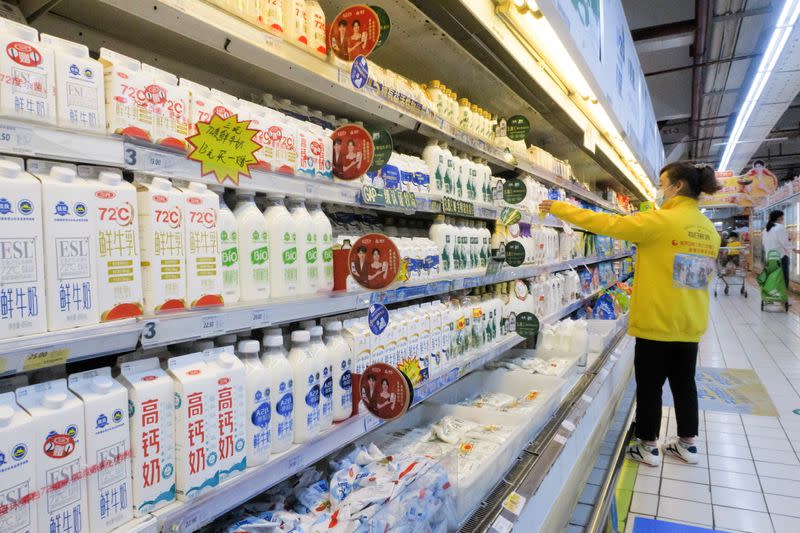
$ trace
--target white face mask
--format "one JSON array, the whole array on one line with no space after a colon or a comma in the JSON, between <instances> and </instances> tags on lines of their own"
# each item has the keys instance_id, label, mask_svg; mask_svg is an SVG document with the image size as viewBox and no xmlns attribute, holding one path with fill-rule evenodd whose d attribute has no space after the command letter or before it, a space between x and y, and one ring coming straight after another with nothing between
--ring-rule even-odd
<instances>
[{"instance_id":1,"label":"white face mask","mask_svg":"<svg viewBox=\"0 0 800 533\"><path fill-rule=\"evenodd\" d=\"M666 197L666 193L664 189L659 188L656 195L655 202L655 203L659 208L663 206L663 205L667 200L671 199L672 195L668 198ZM672 185L671 185L667 187L672 187Z\"/></svg>"}]
</instances>

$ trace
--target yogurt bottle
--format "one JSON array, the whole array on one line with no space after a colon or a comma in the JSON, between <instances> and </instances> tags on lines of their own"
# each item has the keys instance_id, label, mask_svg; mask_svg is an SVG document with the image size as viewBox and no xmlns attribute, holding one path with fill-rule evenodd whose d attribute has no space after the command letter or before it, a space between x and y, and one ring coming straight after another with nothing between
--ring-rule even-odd
<instances>
[{"instance_id":1,"label":"yogurt bottle","mask_svg":"<svg viewBox=\"0 0 800 533\"><path fill-rule=\"evenodd\" d=\"M271 439L271 450L273 454L285 451L292 445L294 438L294 396L293 389L294 381L292 367L287 359L282 336L278 335L269 335L264 338L265 351L261 356L261 361L266 371L268 378L266 385L269 389L272 397L272 408L269 420L269 427Z\"/></svg>"},{"instance_id":2,"label":"yogurt bottle","mask_svg":"<svg viewBox=\"0 0 800 533\"><path fill-rule=\"evenodd\" d=\"M237 224L239 252L240 301L255 301L268 299L270 295L270 255L269 230L267 222L255 203L255 192L237 189L237 203L234 212Z\"/></svg>"},{"instance_id":3,"label":"yogurt bottle","mask_svg":"<svg viewBox=\"0 0 800 533\"><path fill-rule=\"evenodd\" d=\"M220 241L220 264L222 280L222 295L225 305L237 303L240 297L240 272L238 239L239 235L237 219L224 200L224 187L211 185L210 190L217 194L219 203L218 220L217 218Z\"/></svg>"},{"instance_id":4,"label":"yogurt bottle","mask_svg":"<svg viewBox=\"0 0 800 533\"><path fill-rule=\"evenodd\" d=\"M320 207L319 201L306 201L308 207L313 227L316 234L317 250L317 264L319 276L318 286L318 290L323 291L329 291L333 289L333 270L332 227L330 221Z\"/></svg>"},{"instance_id":5,"label":"yogurt bottle","mask_svg":"<svg viewBox=\"0 0 800 533\"><path fill-rule=\"evenodd\" d=\"M323 327L314 325L310 330L311 338L309 350L316 359L321 370L320 383L320 431L325 431L332 426L333 420L334 383L333 376L333 362L330 354L322 338L323 332Z\"/></svg>"},{"instance_id":6,"label":"yogurt bottle","mask_svg":"<svg viewBox=\"0 0 800 533\"><path fill-rule=\"evenodd\" d=\"M291 198L288 202L288 208L293 220L297 233L297 253L298 273L297 286L300 294L314 294L319 288L319 266L318 262L319 254L317 243L317 234L311 216L305 207L305 201L301 198Z\"/></svg>"},{"instance_id":7,"label":"yogurt bottle","mask_svg":"<svg viewBox=\"0 0 800 533\"><path fill-rule=\"evenodd\" d=\"M0 466L0 504L8 507L4 514L0 515L0 530L10 533L28 533L38 531L36 505L35 500L22 499L37 488L36 456L38 452L34 442L35 432L32 417L16 403L14 392L0 394L0 452L6 459Z\"/></svg>"},{"instance_id":8,"label":"yogurt bottle","mask_svg":"<svg viewBox=\"0 0 800 533\"><path fill-rule=\"evenodd\" d=\"M284 194L267 194L268 206L264 214L269 233L269 267L271 294L272 298L296 296L300 289L298 284L299 278L300 262L297 239L299 232L294 218L284 206Z\"/></svg>"},{"instance_id":9,"label":"yogurt bottle","mask_svg":"<svg viewBox=\"0 0 800 533\"><path fill-rule=\"evenodd\" d=\"M333 422L340 422L350 417L352 413L352 383L353 353L349 345L342 335L343 326L341 321L333 320L325 324L326 346L333 369Z\"/></svg>"},{"instance_id":10,"label":"yogurt bottle","mask_svg":"<svg viewBox=\"0 0 800 533\"><path fill-rule=\"evenodd\" d=\"M255 340L245 340L239 342L237 348L237 354L243 363L245 368L246 398L246 427L247 437L246 446L247 466L252 468L268 461L271 449L270 426L273 399L271 394L269 374L259 358L260 344Z\"/></svg>"},{"instance_id":11,"label":"yogurt bottle","mask_svg":"<svg viewBox=\"0 0 800 533\"><path fill-rule=\"evenodd\" d=\"M291 333L292 347L288 357L289 363L292 368L295 387L295 397L297 401L294 410L294 442L298 444L309 441L318 435L320 430L320 382L321 366L318 359L314 357L310 351L310 333L306 330L301 330Z\"/></svg>"}]
</instances>

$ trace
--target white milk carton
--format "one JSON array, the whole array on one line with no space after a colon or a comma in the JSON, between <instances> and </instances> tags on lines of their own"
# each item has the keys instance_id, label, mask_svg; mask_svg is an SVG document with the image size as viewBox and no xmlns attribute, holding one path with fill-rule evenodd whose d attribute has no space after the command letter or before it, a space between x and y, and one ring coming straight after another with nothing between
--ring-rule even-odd
<instances>
[{"instance_id":1,"label":"white milk carton","mask_svg":"<svg viewBox=\"0 0 800 533\"><path fill-rule=\"evenodd\" d=\"M97 369L70 375L68 379L69 389L82 400L87 431L87 437L85 441L87 464L99 465L98 472L87 475L87 485L89 504L89 527L92 533L106 533L132 519L131 460L130 434L128 420L128 395L125 386L112 379L110 367Z\"/></svg>"},{"instance_id":2,"label":"white milk carton","mask_svg":"<svg viewBox=\"0 0 800 533\"><path fill-rule=\"evenodd\" d=\"M38 531L36 506L34 501L23 497L34 492L37 487L35 458L37 453L34 443L34 430L32 417L16 403L14 392L0 394L0 479L0 531L11 533L30 533Z\"/></svg>"},{"instance_id":3,"label":"white milk carton","mask_svg":"<svg viewBox=\"0 0 800 533\"><path fill-rule=\"evenodd\" d=\"M42 219L44 215L41 199L41 184L36 178L23 171L19 163L8 160L0 159L0 224L3 229L0 239L0 271L3 279L1 289L12 305L0 308L0 339L10 337L40 333L47 330Z\"/></svg>"},{"instance_id":4,"label":"white milk carton","mask_svg":"<svg viewBox=\"0 0 800 533\"><path fill-rule=\"evenodd\" d=\"M168 373L172 376L175 385L176 479L177 498L182 501L189 501L212 489L219 484L218 463L219 459L218 446L217 384L216 371L204 361L202 353L194 353L186 355L168 359Z\"/></svg>"},{"instance_id":5,"label":"white milk carton","mask_svg":"<svg viewBox=\"0 0 800 533\"><path fill-rule=\"evenodd\" d=\"M196 124L199 122L209 122L215 113L221 105L220 101L213 95L211 90L207 87L187 79L181 78L179 81L179 86L189 90L189 119L190 135L197 132ZM226 114L230 113L226 108L223 113Z\"/></svg>"},{"instance_id":6,"label":"white milk carton","mask_svg":"<svg viewBox=\"0 0 800 533\"><path fill-rule=\"evenodd\" d=\"M274 158L274 150L267 149L269 132L268 131L269 124L268 113L263 106L240 99L239 104L242 114L239 118L240 121L245 120L249 120L250 124L249 128L258 132L253 138L261 147L255 154L261 168L271 170L275 163Z\"/></svg>"},{"instance_id":7,"label":"white milk carton","mask_svg":"<svg viewBox=\"0 0 800 533\"><path fill-rule=\"evenodd\" d=\"M124 135L151 141L153 133L153 121L152 110L149 106L147 88L151 84L149 76L141 71L141 62L105 48L100 48L100 62L104 68L104 77L106 116L106 128L108 133Z\"/></svg>"},{"instance_id":8,"label":"white milk carton","mask_svg":"<svg viewBox=\"0 0 800 533\"><path fill-rule=\"evenodd\" d=\"M282 174L293 175L297 168L297 130L294 122L280 112L269 108L265 108L266 131L267 135L264 146L265 160L268 164L268 170Z\"/></svg>"},{"instance_id":9,"label":"white milk carton","mask_svg":"<svg viewBox=\"0 0 800 533\"><path fill-rule=\"evenodd\" d=\"M184 221L186 276L187 287L186 300L191 308L196 308L223 305L220 242L218 225L219 197L204 184L192 182L181 188L184 198Z\"/></svg>"},{"instance_id":10,"label":"white milk carton","mask_svg":"<svg viewBox=\"0 0 800 533\"><path fill-rule=\"evenodd\" d=\"M144 306L147 313L170 310L182 309L186 308L187 292L185 257L185 238L183 225L185 204L183 194L172 186L168 180L154 177L150 183L136 182L137 196L143 294Z\"/></svg>"},{"instance_id":11,"label":"white milk carton","mask_svg":"<svg viewBox=\"0 0 800 533\"><path fill-rule=\"evenodd\" d=\"M370 343L372 335L371 332L361 319L349 319L344 322L343 337L349 346L354 356L354 372L360 375L370 363L371 358Z\"/></svg>"},{"instance_id":12,"label":"white milk carton","mask_svg":"<svg viewBox=\"0 0 800 533\"><path fill-rule=\"evenodd\" d=\"M217 89L211 89L211 95L216 101L216 105L214 109L214 113L225 119L233 115L241 115L241 111L238 98ZM238 120L242 120L240 116Z\"/></svg>"},{"instance_id":13,"label":"white milk carton","mask_svg":"<svg viewBox=\"0 0 800 533\"><path fill-rule=\"evenodd\" d=\"M56 124L56 81L53 52L49 46L38 41L38 32L33 28L0 17L0 46L3 50L0 57L0 114L27 120Z\"/></svg>"},{"instance_id":14,"label":"white milk carton","mask_svg":"<svg viewBox=\"0 0 800 533\"><path fill-rule=\"evenodd\" d=\"M98 294L100 318L101 322L141 316L143 312L142 282L136 188L131 184L123 180L121 173L117 170L106 169L81 165L78 169L78 174L94 186L94 200L97 226L96 239L96 247L98 259Z\"/></svg>"},{"instance_id":15,"label":"white milk carton","mask_svg":"<svg viewBox=\"0 0 800 533\"><path fill-rule=\"evenodd\" d=\"M173 381L160 366L158 358L153 358L123 363L119 366L121 372L117 379L127 388L130 441L132 445L132 504L134 516L142 516L161 508L175 500L176 492L174 471L175 467L175 402Z\"/></svg>"},{"instance_id":16,"label":"white milk carton","mask_svg":"<svg viewBox=\"0 0 800 533\"><path fill-rule=\"evenodd\" d=\"M35 453L36 475L35 485L40 494L36 504L38 521L43 529L51 531L87 531L89 527L89 514L85 471L87 466L85 458L85 430L83 406L80 400L68 390L66 380L60 379L20 388L16 392L17 401L33 418L33 440L30 453Z\"/></svg>"},{"instance_id":17,"label":"white milk carton","mask_svg":"<svg viewBox=\"0 0 800 533\"><path fill-rule=\"evenodd\" d=\"M65 128L101 132L106 132L103 68L99 62L90 58L88 48L84 45L42 33L41 41L53 49L55 61L55 70L57 118L58 125Z\"/></svg>"},{"instance_id":18,"label":"white milk carton","mask_svg":"<svg viewBox=\"0 0 800 533\"><path fill-rule=\"evenodd\" d=\"M227 346L205 351L203 355L208 366L216 372L216 388L214 399L216 403L218 438L217 450L219 457L217 464L220 482L243 473L247 467L246 450L246 384L245 367L241 360L235 356L233 346Z\"/></svg>"},{"instance_id":19,"label":"white milk carton","mask_svg":"<svg viewBox=\"0 0 800 533\"><path fill-rule=\"evenodd\" d=\"M149 77L150 83L147 87L147 93L152 113L153 126L152 133L153 142L183 150L187 147L186 138L190 132L190 93L188 88L179 85L177 76L147 64L141 66L143 74Z\"/></svg>"},{"instance_id":20,"label":"white milk carton","mask_svg":"<svg viewBox=\"0 0 800 533\"><path fill-rule=\"evenodd\" d=\"M36 174L42 184L43 219L48 330L55 331L99 322L98 287L97 283L96 212L94 201L94 188L85 180L78 177L74 166L49 166L44 162L29 161L29 168L35 169Z\"/></svg>"}]
</instances>

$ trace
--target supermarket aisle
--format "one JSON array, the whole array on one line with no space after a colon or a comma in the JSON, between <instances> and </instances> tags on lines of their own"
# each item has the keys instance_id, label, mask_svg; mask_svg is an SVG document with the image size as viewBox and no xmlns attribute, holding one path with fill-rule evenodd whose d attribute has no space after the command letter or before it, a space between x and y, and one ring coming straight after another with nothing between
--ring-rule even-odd
<instances>
[{"instance_id":1,"label":"supermarket aisle","mask_svg":"<svg viewBox=\"0 0 800 533\"><path fill-rule=\"evenodd\" d=\"M800 329L800 317L794 313L762 313L759 308L758 292L753 287L748 300L738 294L711 300L711 326L700 346L700 380L718 375L717 390L712 382L703 396L701 387L701 414L700 435L702 452L700 464L690 466L675 458L666 457L661 468L638 467L626 531L643 531L644 520L637 527L633 518L639 516L724 531L795 533L800 531ZM661 438L675 434L676 427L673 410L665 406ZM739 414L753 408L763 415ZM735 384L740 378L744 384L738 390Z\"/></svg>"}]
</instances>

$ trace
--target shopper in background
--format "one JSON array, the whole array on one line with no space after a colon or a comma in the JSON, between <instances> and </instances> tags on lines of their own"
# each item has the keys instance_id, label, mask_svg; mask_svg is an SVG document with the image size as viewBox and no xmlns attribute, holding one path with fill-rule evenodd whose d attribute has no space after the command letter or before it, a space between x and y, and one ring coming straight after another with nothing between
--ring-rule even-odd
<instances>
[{"instance_id":1,"label":"shopper in background","mask_svg":"<svg viewBox=\"0 0 800 533\"><path fill-rule=\"evenodd\" d=\"M762 239L765 259L771 250L776 250L781 258L781 264L786 285L788 290L789 284L789 266L790 262L789 255L791 251L784 223L784 212L780 210L774 210L770 212L767 224Z\"/></svg>"},{"instance_id":2,"label":"shopper in background","mask_svg":"<svg viewBox=\"0 0 800 533\"><path fill-rule=\"evenodd\" d=\"M662 413L662 387L668 378L674 400L678 437L669 440L664 450L691 464L699 460L694 439L698 432L698 405L695 374L699 340L707 329L709 300L708 287L713 273L721 239L710 220L699 211L698 198L701 193L713 193L719 189L713 168L679 161L661 169L658 204L662 208L625 216L610 215L578 208L564 202L547 200L539 208L591 232L637 243L635 286L631 300L629 334L636 337L634 366L637 389L637 399L635 433L637 439L628 449L629 457L651 466L660 466L661 458L658 443Z\"/></svg>"}]
</instances>

